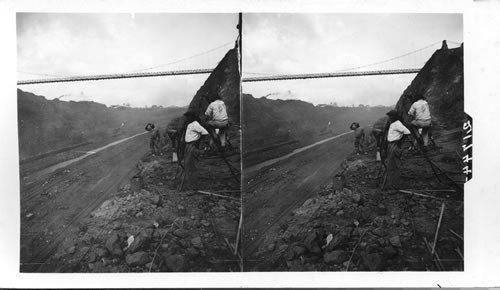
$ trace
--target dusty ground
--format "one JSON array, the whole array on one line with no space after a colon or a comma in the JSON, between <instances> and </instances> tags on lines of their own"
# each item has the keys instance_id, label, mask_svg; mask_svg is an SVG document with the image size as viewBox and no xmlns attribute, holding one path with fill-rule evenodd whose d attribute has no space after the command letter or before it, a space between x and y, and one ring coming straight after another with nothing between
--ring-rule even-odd
<instances>
[{"instance_id":1,"label":"dusty ground","mask_svg":"<svg viewBox=\"0 0 500 290\"><path fill-rule=\"evenodd\" d=\"M424 197L397 191L386 191L379 189L381 178L381 164L375 160L375 151L363 156L349 155L352 147L348 136L341 140L334 140L298 156L264 169L245 183L245 218L244 239L246 265L244 270L251 271L420 271L430 270L463 271L463 242L458 236L463 237L463 205L462 196L452 191L433 191L454 189L437 181L425 160L418 154L406 153L403 160L403 187L412 192L427 194L436 198ZM429 153L438 166L449 172L459 172L460 160L455 151L459 146L457 133L444 133L436 137L438 145L443 148L434 150ZM437 264L436 257L430 254L424 241L433 242L443 201L445 208L436 248L441 264ZM313 178L315 186L305 186ZM452 178L459 180L461 175L455 174Z\"/></svg>"},{"instance_id":2,"label":"dusty ground","mask_svg":"<svg viewBox=\"0 0 500 290\"><path fill-rule=\"evenodd\" d=\"M286 154L290 153L296 149L301 148L319 141L340 134L344 132L337 129L337 130L329 132L306 139L302 139L294 140L286 142L279 143L275 145L265 146L261 148L256 149L251 152L244 154L243 159L243 168L246 169L252 166L271 159L277 158Z\"/></svg>"},{"instance_id":3,"label":"dusty ground","mask_svg":"<svg viewBox=\"0 0 500 290\"><path fill-rule=\"evenodd\" d=\"M147 151L147 140L143 135L84 159L80 162L59 170L48 176L33 180L24 177L21 182L21 271L34 271L46 267L45 263L47 258L53 254L59 245L69 237L78 233L78 226L82 219L109 197L121 186L125 186L136 171L135 166L140 159Z\"/></svg>"},{"instance_id":4,"label":"dusty ground","mask_svg":"<svg viewBox=\"0 0 500 290\"><path fill-rule=\"evenodd\" d=\"M88 144L60 152L55 154L51 154L45 157L40 159L27 162L22 162L20 165L20 173L21 179L28 180L29 176L38 172L48 167L70 159L76 158L95 148L103 146L107 144L127 137L134 134L130 132L120 132L120 133L108 138L99 141L91 142Z\"/></svg>"},{"instance_id":5,"label":"dusty ground","mask_svg":"<svg viewBox=\"0 0 500 290\"><path fill-rule=\"evenodd\" d=\"M235 244L240 214L239 184L231 176L229 171L219 158L205 157L200 162L200 172L205 174L195 186L207 191L226 195L230 198L209 196L193 192L179 192L179 182L175 179L176 165L171 162L171 155L168 150L159 156L150 156L147 136L140 136L88 157L45 178L23 183L21 190L22 221L21 226L21 272L108 272L155 271L240 271L239 259L228 249ZM234 154L228 159L236 166L239 162L239 154Z\"/></svg>"},{"instance_id":6,"label":"dusty ground","mask_svg":"<svg viewBox=\"0 0 500 290\"><path fill-rule=\"evenodd\" d=\"M244 205L244 241L245 257L251 257L254 252L261 245L266 234L274 232L274 226L286 219L288 214L318 190L321 186L332 179L333 173L340 165L345 156L353 151L351 136L347 135L335 140L320 145L274 164L259 171L250 173L244 171L243 177Z\"/></svg>"}]
</instances>

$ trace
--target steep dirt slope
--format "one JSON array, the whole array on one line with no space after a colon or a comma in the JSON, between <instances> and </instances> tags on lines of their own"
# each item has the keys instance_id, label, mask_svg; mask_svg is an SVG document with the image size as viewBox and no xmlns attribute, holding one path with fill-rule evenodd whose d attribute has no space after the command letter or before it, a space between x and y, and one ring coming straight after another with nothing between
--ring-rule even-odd
<instances>
[{"instance_id":1,"label":"steep dirt slope","mask_svg":"<svg viewBox=\"0 0 500 290\"><path fill-rule=\"evenodd\" d=\"M314 105L306 102L295 100L272 100L265 98L254 98L250 95L244 93L243 98L243 120L244 146L245 150L258 146L275 142L284 141L302 136L311 138L317 131L317 124L327 123L323 117L318 115Z\"/></svg>"},{"instance_id":2,"label":"steep dirt slope","mask_svg":"<svg viewBox=\"0 0 500 290\"><path fill-rule=\"evenodd\" d=\"M369 128L374 121L382 114L388 111L389 107L369 107L365 106L353 107L316 106L310 103L298 100L273 100L265 98L255 98L248 94L243 94L243 118L242 116L244 167L263 160L285 154L298 147L307 145L336 133L348 132L351 123L355 121ZM266 149L276 144L283 145L272 149L272 151L268 150L264 153L258 149Z\"/></svg>"},{"instance_id":3,"label":"steep dirt slope","mask_svg":"<svg viewBox=\"0 0 500 290\"><path fill-rule=\"evenodd\" d=\"M104 105L92 102L69 102L56 100L47 100L42 96L38 96L18 89L18 113L19 145L21 160L25 157L37 154L57 148L59 148L83 142L86 140L101 137L111 133L110 130L120 126L119 120L109 113L108 108Z\"/></svg>"},{"instance_id":4,"label":"steep dirt slope","mask_svg":"<svg viewBox=\"0 0 500 290\"><path fill-rule=\"evenodd\" d=\"M145 108L109 107L99 103L83 101L79 102L54 100L48 100L44 97L27 92L18 89L18 125L20 160L47 152L86 142L105 142L115 136L122 136L140 132L148 122L154 122L158 124L164 124L174 116L179 116L184 109L175 107L169 108Z\"/></svg>"}]
</instances>

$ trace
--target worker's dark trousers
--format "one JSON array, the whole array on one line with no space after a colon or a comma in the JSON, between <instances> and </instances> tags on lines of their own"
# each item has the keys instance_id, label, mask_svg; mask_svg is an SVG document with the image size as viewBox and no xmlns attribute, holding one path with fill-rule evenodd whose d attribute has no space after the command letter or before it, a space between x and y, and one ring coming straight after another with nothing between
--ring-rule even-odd
<instances>
[{"instance_id":1,"label":"worker's dark trousers","mask_svg":"<svg viewBox=\"0 0 500 290\"><path fill-rule=\"evenodd\" d=\"M217 127L219 130L219 132L218 137L220 141L220 145L223 147L225 146L226 140L226 130L228 126L228 120L221 121L215 120L209 120L211 121L207 121L207 124L212 127L214 132ZM213 144L213 142L212 137L209 142L211 147Z\"/></svg>"},{"instance_id":2,"label":"worker's dark trousers","mask_svg":"<svg viewBox=\"0 0 500 290\"><path fill-rule=\"evenodd\" d=\"M160 148L160 142L157 140L153 138L151 138L150 141L150 148L152 153L155 154L159 154Z\"/></svg>"},{"instance_id":3,"label":"worker's dark trousers","mask_svg":"<svg viewBox=\"0 0 500 290\"><path fill-rule=\"evenodd\" d=\"M355 146L355 153L358 153L363 154L364 152L364 134L363 136L355 137L354 148Z\"/></svg>"},{"instance_id":4,"label":"worker's dark trousers","mask_svg":"<svg viewBox=\"0 0 500 290\"><path fill-rule=\"evenodd\" d=\"M194 142L192 143L187 143L185 149L185 154L184 158L185 162L184 164L185 168L184 175L185 173L185 182L186 182L188 186L192 186L196 179L197 178L196 159L195 155L196 155L198 150Z\"/></svg>"},{"instance_id":5,"label":"worker's dark trousers","mask_svg":"<svg viewBox=\"0 0 500 290\"><path fill-rule=\"evenodd\" d=\"M399 189L400 179L400 160L402 153L402 149L398 146L396 142L388 142L386 165L387 166L386 171L386 176L384 186L384 188L389 189Z\"/></svg>"},{"instance_id":6,"label":"worker's dark trousers","mask_svg":"<svg viewBox=\"0 0 500 290\"><path fill-rule=\"evenodd\" d=\"M418 133L418 129L422 129L422 131L423 132L419 133L423 140L423 144L424 146L428 146L429 140L429 133L431 124L431 120L430 119L428 120L415 120L411 121L411 123L417 130Z\"/></svg>"}]
</instances>

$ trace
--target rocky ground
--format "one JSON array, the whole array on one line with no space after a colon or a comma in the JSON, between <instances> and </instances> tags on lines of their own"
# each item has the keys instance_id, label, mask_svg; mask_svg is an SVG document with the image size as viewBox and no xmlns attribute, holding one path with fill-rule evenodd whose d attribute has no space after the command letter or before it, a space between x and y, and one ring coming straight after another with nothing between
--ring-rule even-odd
<instances>
[{"instance_id":1,"label":"rocky ground","mask_svg":"<svg viewBox=\"0 0 500 290\"><path fill-rule=\"evenodd\" d=\"M287 219L275 227L275 234L267 236L247 269L251 271L444 271L463 271L463 195L460 191L439 182L434 176L427 162L417 153L405 152L402 163L402 188L408 192L380 190L382 168L373 150L366 155L352 155L344 161L336 177L289 215ZM460 158L453 149L459 145L455 142L447 143L447 138L443 135L439 142L441 148L432 150L429 154L434 162L445 171L453 173L459 170ZM425 241L432 247L443 203L445 207L436 245L436 255L432 255Z\"/></svg>"},{"instance_id":2,"label":"rocky ground","mask_svg":"<svg viewBox=\"0 0 500 290\"><path fill-rule=\"evenodd\" d=\"M240 217L240 196L239 183L235 181L221 159L213 157L201 159L198 165L203 176L195 187L201 190L226 196L222 197L201 194L194 190L186 191L179 191L179 179L175 180L176 164L171 162L171 152L166 152L161 156L146 156L137 167L139 171L130 182L118 190L114 197L101 204L85 221L80 223L78 237L68 238L49 263L57 266L55 272L118 272L223 271L240 271L240 262L238 256L233 254ZM229 158L233 162L239 162L239 153Z\"/></svg>"}]
</instances>

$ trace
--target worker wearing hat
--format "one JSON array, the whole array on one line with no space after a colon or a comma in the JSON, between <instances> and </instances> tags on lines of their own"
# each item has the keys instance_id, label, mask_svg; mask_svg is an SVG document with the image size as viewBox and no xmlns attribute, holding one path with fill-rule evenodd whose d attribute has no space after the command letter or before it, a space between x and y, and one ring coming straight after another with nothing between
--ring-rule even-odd
<instances>
[{"instance_id":1,"label":"worker wearing hat","mask_svg":"<svg viewBox=\"0 0 500 290\"><path fill-rule=\"evenodd\" d=\"M150 132L150 148L153 156L154 155L159 155L161 146L162 146L163 140L162 136L161 136L159 128L155 128L155 125L152 123L148 123L145 128L146 131Z\"/></svg>"},{"instance_id":2,"label":"worker wearing hat","mask_svg":"<svg viewBox=\"0 0 500 290\"><path fill-rule=\"evenodd\" d=\"M356 122L353 122L350 127L350 129L354 131L355 136L354 147L355 151L353 152L357 154L357 155L361 154L365 154L364 147L365 139L365 135L364 128L360 127L360 124Z\"/></svg>"},{"instance_id":3,"label":"worker wearing hat","mask_svg":"<svg viewBox=\"0 0 500 290\"><path fill-rule=\"evenodd\" d=\"M386 166L386 170L383 184L383 188L388 189L399 189L400 175L399 169L400 164L400 160L402 153L402 142L405 136L411 134L408 128L403 125L400 120L401 118L397 111L392 110L386 114L389 118L390 125L388 130L387 137L387 156L385 164Z\"/></svg>"},{"instance_id":4,"label":"worker wearing hat","mask_svg":"<svg viewBox=\"0 0 500 290\"><path fill-rule=\"evenodd\" d=\"M209 134L207 130L202 126L198 123L198 118L194 112L187 111L184 115L186 119L187 126L184 139L186 144L184 158L185 179L190 185L196 178L197 173L196 164L196 157L198 149L197 146L199 141L201 137Z\"/></svg>"}]
</instances>

